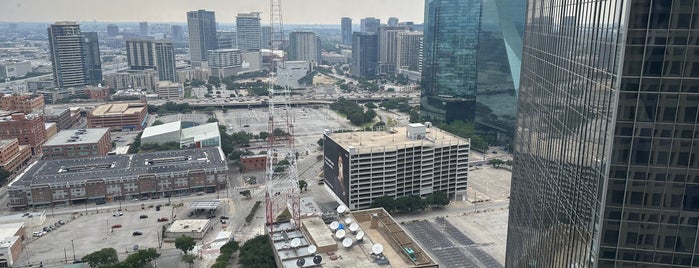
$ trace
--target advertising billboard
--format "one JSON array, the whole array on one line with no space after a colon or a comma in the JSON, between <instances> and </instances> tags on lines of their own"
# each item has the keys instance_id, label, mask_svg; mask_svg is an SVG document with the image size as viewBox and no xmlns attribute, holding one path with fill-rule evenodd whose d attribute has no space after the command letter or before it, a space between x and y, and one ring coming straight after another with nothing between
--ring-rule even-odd
<instances>
[{"instance_id":1,"label":"advertising billboard","mask_svg":"<svg viewBox=\"0 0 699 268\"><path fill-rule=\"evenodd\" d=\"M349 207L349 153L339 145L330 139L326 137L324 144L324 180L326 184L345 205Z\"/></svg>"}]
</instances>

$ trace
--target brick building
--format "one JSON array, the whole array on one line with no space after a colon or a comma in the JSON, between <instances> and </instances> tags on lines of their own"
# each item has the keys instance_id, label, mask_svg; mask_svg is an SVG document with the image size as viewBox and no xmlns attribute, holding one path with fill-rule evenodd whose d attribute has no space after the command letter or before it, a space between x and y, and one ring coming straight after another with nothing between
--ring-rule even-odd
<instances>
[{"instance_id":1,"label":"brick building","mask_svg":"<svg viewBox=\"0 0 699 268\"><path fill-rule=\"evenodd\" d=\"M30 207L45 207L54 204L65 205L108 202L114 200L127 200L139 198L167 197L173 195L201 192L213 192L226 187L228 169L225 158L219 146L210 148L169 151L132 155L113 155L76 159L52 160L41 160L33 164L8 186L9 208L22 209Z\"/></svg>"},{"instance_id":2,"label":"brick building","mask_svg":"<svg viewBox=\"0 0 699 268\"><path fill-rule=\"evenodd\" d=\"M9 116L0 117L0 139L18 139L20 145L30 145L33 155L41 154L41 146L47 139L46 131L43 118L36 114L30 114L16 113Z\"/></svg>"},{"instance_id":3,"label":"brick building","mask_svg":"<svg viewBox=\"0 0 699 268\"><path fill-rule=\"evenodd\" d=\"M266 166L266 162L267 156L265 155L255 155L251 156L241 156L240 160L241 166L241 172L243 172L260 171L265 170Z\"/></svg>"},{"instance_id":4,"label":"brick building","mask_svg":"<svg viewBox=\"0 0 699 268\"><path fill-rule=\"evenodd\" d=\"M44 108L44 118L46 122L55 122L59 130L69 129L80 120L80 115L78 112L72 113L69 108Z\"/></svg>"},{"instance_id":5,"label":"brick building","mask_svg":"<svg viewBox=\"0 0 699 268\"><path fill-rule=\"evenodd\" d=\"M87 128L94 128L109 127L112 131L119 130L142 130L146 124L147 108L147 103L112 103L98 106L87 114Z\"/></svg>"},{"instance_id":6,"label":"brick building","mask_svg":"<svg viewBox=\"0 0 699 268\"><path fill-rule=\"evenodd\" d=\"M105 156L112 149L109 128L92 128L88 129L68 130L61 131L54 137L46 142L43 146L43 150L44 154L43 159L64 159L88 157Z\"/></svg>"},{"instance_id":7,"label":"brick building","mask_svg":"<svg viewBox=\"0 0 699 268\"><path fill-rule=\"evenodd\" d=\"M31 148L26 145L20 145L18 139L2 139L0 142L0 168L10 172L13 172L25 166L28 161L31 157Z\"/></svg>"},{"instance_id":8,"label":"brick building","mask_svg":"<svg viewBox=\"0 0 699 268\"><path fill-rule=\"evenodd\" d=\"M45 105L44 99L43 95L35 94L9 94L7 95L0 96L0 109L5 110L18 112L28 114L42 109Z\"/></svg>"},{"instance_id":9,"label":"brick building","mask_svg":"<svg viewBox=\"0 0 699 268\"><path fill-rule=\"evenodd\" d=\"M10 267L15 266L17 261L21 255L23 249L22 242L26 239L25 224L21 222L19 223L14 223L0 224L0 267Z\"/></svg>"}]
</instances>

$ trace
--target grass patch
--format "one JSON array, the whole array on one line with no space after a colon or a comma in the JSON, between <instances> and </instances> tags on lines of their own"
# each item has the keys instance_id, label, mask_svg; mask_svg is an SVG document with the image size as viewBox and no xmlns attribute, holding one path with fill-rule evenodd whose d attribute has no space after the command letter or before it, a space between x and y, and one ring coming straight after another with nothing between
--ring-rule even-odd
<instances>
[{"instance_id":1,"label":"grass patch","mask_svg":"<svg viewBox=\"0 0 699 268\"><path fill-rule=\"evenodd\" d=\"M251 209L250 213L246 216L245 220L249 225L254 218L254 214L255 216L256 212L259 208L262 202L261 201L257 201L253 206Z\"/></svg>"}]
</instances>

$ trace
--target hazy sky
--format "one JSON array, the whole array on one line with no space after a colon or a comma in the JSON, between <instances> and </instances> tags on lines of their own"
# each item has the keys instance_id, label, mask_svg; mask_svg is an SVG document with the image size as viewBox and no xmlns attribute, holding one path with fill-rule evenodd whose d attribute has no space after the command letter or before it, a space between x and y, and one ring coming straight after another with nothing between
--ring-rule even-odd
<instances>
[{"instance_id":1,"label":"hazy sky","mask_svg":"<svg viewBox=\"0 0 699 268\"><path fill-rule=\"evenodd\" d=\"M216 11L216 22L229 23L234 22L236 14L257 11L262 12L263 23L269 22L269 0L89 0L0 0L0 21L38 22L71 21L136 22L140 21L159 22L186 22L186 11L202 9ZM422 23L424 14L424 0L282 0L283 19L284 23L295 24L339 24L341 17L351 17L354 24L358 24L360 18L373 16L381 19L382 23L386 22L387 18L392 16L397 17L402 21L413 21L417 23Z\"/></svg>"}]
</instances>

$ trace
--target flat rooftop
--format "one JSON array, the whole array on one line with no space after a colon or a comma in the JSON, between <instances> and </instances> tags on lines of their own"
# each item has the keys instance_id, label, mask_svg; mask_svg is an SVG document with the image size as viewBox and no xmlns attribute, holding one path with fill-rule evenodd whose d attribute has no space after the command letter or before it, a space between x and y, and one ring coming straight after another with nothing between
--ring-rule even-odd
<instances>
[{"instance_id":1,"label":"flat rooftop","mask_svg":"<svg viewBox=\"0 0 699 268\"><path fill-rule=\"evenodd\" d=\"M105 134L109 132L109 128L86 128L88 129L67 130L63 130L57 133L57 134L44 144L44 146L56 146L60 145L83 144L88 144L97 143Z\"/></svg>"},{"instance_id":2,"label":"flat rooftop","mask_svg":"<svg viewBox=\"0 0 699 268\"><path fill-rule=\"evenodd\" d=\"M423 145L427 143L441 144L444 143L456 143L469 144L468 140L454 135L450 133L433 127L427 128L426 139L411 139L407 137L407 127L396 127L393 132L383 131L362 131L352 132L334 133L327 135L333 140L345 149L352 147L360 149L362 148L390 146L403 147L410 147L418 145Z\"/></svg>"},{"instance_id":3,"label":"flat rooftop","mask_svg":"<svg viewBox=\"0 0 699 268\"><path fill-rule=\"evenodd\" d=\"M191 205L190 204L190 208L197 209L217 209L221 202L222 201L216 200L212 200L214 201L193 201Z\"/></svg>"},{"instance_id":4,"label":"flat rooftop","mask_svg":"<svg viewBox=\"0 0 699 268\"><path fill-rule=\"evenodd\" d=\"M16 222L14 223L10 223L0 224L0 239L3 239L15 236L15 235L19 229L26 225L22 222Z\"/></svg>"},{"instance_id":5,"label":"flat rooftop","mask_svg":"<svg viewBox=\"0 0 699 268\"><path fill-rule=\"evenodd\" d=\"M27 186L41 184L63 184L71 182L100 179L135 178L143 174L156 174L186 172L190 170L228 170L223 153L219 147L208 147L208 148L167 151L130 155L112 155L88 158L55 160L40 160L28 167L25 172L21 173L16 180L10 183L10 187Z\"/></svg>"},{"instance_id":6,"label":"flat rooftop","mask_svg":"<svg viewBox=\"0 0 699 268\"><path fill-rule=\"evenodd\" d=\"M173 132L177 132L181 130L181 121L174 121L176 122L172 122L159 125L155 126L151 126L144 129L141 138L145 138L163 134Z\"/></svg>"},{"instance_id":7,"label":"flat rooftop","mask_svg":"<svg viewBox=\"0 0 699 268\"><path fill-rule=\"evenodd\" d=\"M172 233L193 232L200 232L204 231L210 220L206 219L185 219L181 220L176 220L168 227L166 231Z\"/></svg>"},{"instance_id":8,"label":"flat rooftop","mask_svg":"<svg viewBox=\"0 0 699 268\"><path fill-rule=\"evenodd\" d=\"M140 113L145 109L147 109L146 104L142 103L114 103L112 104L106 104L98 106L90 113L95 116L112 116L125 115L136 114Z\"/></svg>"},{"instance_id":9,"label":"flat rooftop","mask_svg":"<svg viewBox=\"0 0 699 268\"><path fill-rule=\"evenodd\" d=\"M3 148L13 143L16 139L0 139L0 149L5 149Z\"/></svg>"}]
</instances>

